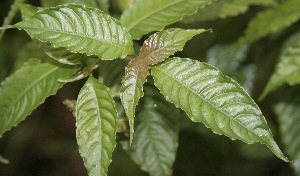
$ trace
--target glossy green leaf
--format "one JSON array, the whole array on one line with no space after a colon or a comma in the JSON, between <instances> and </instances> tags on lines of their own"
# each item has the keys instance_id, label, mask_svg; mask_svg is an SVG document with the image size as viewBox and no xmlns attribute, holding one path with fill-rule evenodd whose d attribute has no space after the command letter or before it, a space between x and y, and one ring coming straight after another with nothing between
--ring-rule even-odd
<instances>
[{"instance_id":1,"label":"glossy green leaf","mask_svg":"<svg viewBox=\"0 0 300 176\"><path fill-rule=\"evenodd\" d=\"M77 129L76 132L77 142L79 146L79 151L83 159L85 167L87 168L89 175L93 176L95 175L99 175L103 176L107 175L108 170L108 166L110 165L112 157L112 153L115 147L116 143L116 131L117 127L116 123L117 113L115 109L115 104L112 98L109 94L108 88L98 82L98 80L92 77L90 77L85 84L81 90L78 96L76 110L76 125Z\"/></svg>"},{"instance_id":2,"label":"glossy green leaf","mask_svg":"<svg viewBox=\"0 0 300 176\"><path fill-rule=\"evenodd\" d=\"M182 51L183 48L186 42L196 35L206 31L206 30L201 29L195 30L188 30L180 29L172 28L174 29L169 29L158 32L152 35L146 40L144 42L143 46L141 47L140 54L140 58L145 60L148 65L154 65L162 61L167 58L171 55L178 51Z\"/></svg>"},{"instance_id":3,"label":"glossy green leaf","mask_svg":"<svg viewBox=\"0 0 300 176\"><path fill-rule=\"evenodd\" d=\"M143 89L143 85L146 81L146 77L148 76L149 72L149 66L145 64L146 63L139 59L132 59L128 64L125 69L125 74L122 80L122 84L120 97L125 110L127 116L129 120L130 130L130 143L132 142L134 130L134 126L135 108L137 105L140 98L144 96Z\"/></svg>"},{"instance_id":4,"label":"glossy green leaf","mask_svg":"<svg viewBox=\"0 0 300 176\"><path fill-rule=\"evenodd\" d=\"M166 99L185 111L192 121L204 123L207 127L217 134L222 134L227 136L233 140L238 139L248 143L259 142L266 145L273 153L284 161L288 161L275 142L266 121L259 108L246 92L243 88L242 88L233 80L223 75L214 67L205 63L188 59L174 58L152 68L152 75L155 81L155 84L160 90Z\"/></svg>"},{"instance_id":5,"label":"glossy green leaf","mask_svg":"<svg viewBox=\"0 0 300 176\"><path fill-rule=\"evenodd\" d=\"M209 5L203 9L199 9L197 13L191 16L189 16L183 19L184 22L188 22L189 23L193 22L197 22L209 20L214 20L214 19L230 17L239 15L240 14L244 13L248 10L250 6L255 5L266 6L275 5L277 4L275 0L227 0L223 0L221 1L214 1Z\"/></svg>"},{"instance_id":6,"label":"glossy green leaf","mask_svg":"<svg viewBox=\"0 0 300 176\"><path fill-rule=\"evenodd\" d=\"M284 28L289 26L298 20L299 20L300 16L299 5L300 7L300 1L298 0L285 0L280 4L274 7L261 12L253 19L250 22L245 32L245 35L239 40L243 43L252 43L261 38L264 37L269 34L272 33L276 32Z\"/></svg>"},{"instance_id":7,"label":"glossy green leaf","mask_svg":"<svg viewBox=\"0 0 300 176\"><path fill-rule=\"evenodd\" d=\"M300 71L300 58L299 60L300 54L300 39L298 42L292 43L283 51L280 57L279 63L276 66L275 71L268 82L263 92L260 97L260 99L262 99L269 93L273 90L286 83L292 86L300 83L300 79L299 75Z\"/></svg>"},{"instance_id":8,"label":"glossy green leaf","mask_svg":"<svg viewBox=\"0 0 300 176\"><path fill-rule=\"evenodd\" d=\"M145 85L145 96L142 102L142 106L137 113L136 122L137 122L136 129L135 137L131 147L128 144L128 142L123 142L123 148L129 153L132 158L141 168L141 169L154 176L165 175L171 175L173 163L174 163L178 145L179 117L179 109L175 108L172 104L166 102L157 89L149 85Z\"/></svg>"},{"instance_id":9,"label":"glossy green leaf","mask_svg":"<svg viewBox=\"0 0 300 176\"><path fill-rule=\"evenodd\" d=\"M59 48L63 47L74 53L80 53L88 55L95 55L102 59L107 60L118 58L123 58L133 52L132 42L130 35L125 28L120 25L118 21L101 11L95 8L90 8L85 6L73 4L67 4L56 7L45 9L38 12L31 17L20 22L14 25L20 29L24 29L33 38L37 39L42 42L50 42L53 48Z\"/></svg>"},{"instance_id":10,"label":"glossy green leaf","mask_svg":"<svg viewBox=\"0 0 300 176\"><path fill-rule=\"evenodd\" d=\"M59 65L55 65L47 63L41 63L37 60L31 60L2 82L0 88L0 136L2 136L4 132L10 129L15 126L23 120L39 105L43 103L47 97L56 93L58 89L62 87L63 83L56 81L59 79L68 77L75 73L80 69L77 67L62 67Z\"/></svg>"},{"instance_id":11,"label":"glossy green leaf","mask_svg":"<svg viewBox=\"0 0 300 176\"><path fill-rule=\"evenodd\" d=\"M277 104L276 103L275 110L274 108L276 114L279 121L281 136L282 136L282 140L286 148L286 151L288 155L289 155L291 160L291 164L298 176L300 173L300 164L299 166L300 158L300 120L299 122L300 116L300 105L299 96L299 88L297 88L291 91L287 91L285 95L287 101L282 101Z\"/></svg>"},{"instance_id":12,"label":"glossy green leaf","mask_svg":"<svg viewBox=\"0 0 300 176\"><path fill-rule=\"evenodd\" d=\"M72 65L82 64L84 63L83 61L87 59L91 59L91 58L87 58L87 56L83 54L77 53L72 53L65 48L61 47L62 48L53 48L50 43L38 42L39 46L42 47L46 54L50 57L59 62L63 64ZM22 17L22 19L24 19L32 17L37 12L42 10L42 8L38 8L30 5L28 4L20 4L19 6L21 11ZM92 58L94 59L96 59L96 57Z\"/></svg>"},{"instance_id":13,"label":"glossy green leaf","mask_svg":"<svg viewBox=\"0 0 300 176\"><path fill-rule=\"evenodd\" d=\"M212 65L216 67L225 74L230 77L237 81L242 87L246 89L248 93L251 92L253 85L253 81L255 77L255 65L244 65L243 62L247 59L247 55L249 48L249 46L245 45L240 45L237 43L231 43L233 44L220 45L216 45L209 49L207 56L207 63Z\"/></svg>"},{"instance_id":14,"label":"glossy green leaf","mask_svg":"<svg viewBox=\"0 0 300 176\"><path fill-rule=\"evenodd\" d=\"M199 7L203 7L210 3L213 0L163 0L165 1L157 0L135 0L127 10L125 10L121 17L121 23L127 28L131 35L133 39L140 39L143 35L153 31L162 30L166 26L180 20L185 16L190 15L196 12Z\"/></svg>"}]
</instances>

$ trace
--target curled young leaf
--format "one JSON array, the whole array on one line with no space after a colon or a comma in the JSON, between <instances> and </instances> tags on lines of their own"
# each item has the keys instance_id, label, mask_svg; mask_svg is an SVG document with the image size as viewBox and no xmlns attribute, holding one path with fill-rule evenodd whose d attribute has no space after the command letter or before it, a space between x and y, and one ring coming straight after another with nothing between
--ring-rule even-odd
<instances>
[{"instance_id":1,"label":"curled young leaf","mask_svg":"<svg viewBox=\"0 0 300 176\"><path fill-rule=\"evenodd\" d=\"M144 96L143 89L143 85L146 81L146 78L149 74L149 66L145 64L146 63L139 59L132 59L128 64L125 69L125 74L122 80L122 84L120 97L125 110L127 116L128 116L130 128L130 143L132 142L134 130L134 124L135 108L137 105L140 98Z\"/></svg>"},{"instance_id":2,"label":"curled young leaf","mask_svg":"<svg viewBox=\"0 0 300 176\"><path fill-rule=\"evenodd\" d=\"M179 58L172 58L163 63L151 68L155 83L167 100L173 103L178 107L185 111L192 121L204 123L207 127L217 134L222 134L227 136L233 140L238 139L248 143L259 142L266 145L276 156L285 161L288 161L274 140L266 121L259 108L243 88L242 88L233 80L221 74L219 70L212 66L202 62Z\"/></svg>"},{"instance_id":3,"label":"curled young leaf","mask_svg":"<svg viewBox=\"0 0 300 176\"><path fill-rule=\"evenodd\" d=\"M102 59L107 60L118 58L123 58L133 53L132 41L130 35L125 28L120 25L118 21L96 8L87 7L82 5L70 4L66 4L52 8L47 8L39 11L32 16L14 25L16 27L20 29L24 29L31 37L37 39L42 42L49 42L55 48L65 48L71 52L76 53L80 53L88 55L95 55Z\"/></svg>"}]
</instances>

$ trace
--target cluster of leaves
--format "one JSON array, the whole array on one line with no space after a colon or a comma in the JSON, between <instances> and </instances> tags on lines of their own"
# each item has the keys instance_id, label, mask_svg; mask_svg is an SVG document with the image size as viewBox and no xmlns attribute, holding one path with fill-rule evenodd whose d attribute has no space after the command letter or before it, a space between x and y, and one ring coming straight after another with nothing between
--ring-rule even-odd
<instances>
[{"instance_id":1,"label":"cluster of leaves","mask_svg":"<svg viewBox=\"0 0 300 176\"><path fill-rule=\"evenodd\" d=\"M35 7L17 0L12 6L10 15L5 20L0 36L4 35L4 31L9 28L16 28L26 31L36 46L41 48L50 59L40 60L34 58L30 59L2 82L0 89L0 136L17 125L48 97L56 93L65 83L88 77L79 94L74 109L76 120L76 135L79 151L89 175L107 175L116 143L116 135L123 135L126 139L120 139L123 148L140 167L151 175L171 175L176 156L181 119L179 109L183 110L193 122L200 122L217 134L224 135L233 140L237 139L249 144L258 142L265 145L279 158L285 161L289 161L278 147L259 107L249 95L253 87L254 65L241 66L246 59L246 55L251 45L268 35L273 36L284 30L300 19L300 0L289 0L279 3L274 0L249 0L245 1L235 0L214 1L210 0L136 0L121 13L117 20L109 14L109 2L105 0L92 1L66 0L62 2L42 1L43 7ZM251 5L269 6L264 10L260 11L250 22L244 34L233 43L226 45L216 45L209 50L207 63L188 58L172 57L177 51L182 51L186 43L196 35L209 31L204 29L165 28L176 22L189 23L231 17L246 12ZM279 63L260 98L264 97L273 90L284 84L295 85L299 83L298 73L300 50L300 35L296 32L282 47ZM275 111L279 118L282 127L283 141L286 145L296 172L300 173L298 164L300 153L297 133L299 129L296 122L299 118L297 102L294 97L278 103L275 107ZM21 12L23 20L13 25L9 25L18 8ZM127 64L124 74L122 64L123 60ZM98 80L92 75L98 73ZM128 118L129 132L126 127ZM120 62L113 62L117 57ZM120 103L124 110L119 110ZM99 73L94 70L99 67Z\"/></svg>"}]
</instances>

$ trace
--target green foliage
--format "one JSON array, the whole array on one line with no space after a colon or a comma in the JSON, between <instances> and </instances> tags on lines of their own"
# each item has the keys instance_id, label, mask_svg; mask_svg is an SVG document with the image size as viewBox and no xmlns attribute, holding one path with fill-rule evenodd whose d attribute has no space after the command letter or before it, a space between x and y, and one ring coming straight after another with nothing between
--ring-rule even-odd
<instances>
[{"instance_id":1,"label":"green foliage","mask_svg":"<svg viewBox=\"0 0 300 176\"><path fill-rule=\"evenodd\" d=\"M283 141L286 146L288 155L291 157L292 161L292 165L294 168L296 173L299 175L300 173L299 163L300 159L300 149L299 151L300 144L299 135L300 125L299 121L300 117L299 106L300 106L299 101L299 96L295 96L299 90L299 88L297 88L293 90L289 90L287 94L285 96L289 98L284 98L288 101L283 101L275 105L275 111L281 125L281 132L283 137Z\"/></svg>"},{"instance_id":2,"label":"green foliage","mask_svg":"<svg viewBox=\"0 0 300 176\"><path fill-rule=\"evenodd\" d=\"M289 26L295 22L299 19L300 19L300 12L298 7L300 6L300 1L298 0L285 0L281 4L267 10L261 12L249 23L248 27L245 32L245 36L243 36L240 40L244 43L250 43L254 42L263 37L264 37L269 34L272 33L278 32L279 30Z\"/></svg>"},{"instance_id":3,"label":"green foliage","mask_svg":"<svg viewBox=\"0 0 300 176\"><path fill-rule=\"evenodd\" d=\"M172 172L172 166L175 159L177 149L178 145L179 114L177 109L172 105L164 100L157 90L152 87L148 86L144 88L146 88L146 97L142 103L142 107L137 113L137 121L136 134L134 140L131 147L129 146L127 142L122 143L125 150L129 153L136 163L140 165L142 170L146 171L151 175L170 175Z\"/></svg>"},{"instance_id":4,"label":"green foliage","mask_svg":"<svg viewBox=\"0 0 300 176\"><path fill-rule=\"evenodd\" d=\"M223 18L221 19L228 17L236 16L247 11L251 5L257 5L266 6L275 5L277 4L275 0L263 0L265 1L257 0L242 0L244 1L238 0L224 0L220 1L214 1L206 8L201 9L195 14L191 16L186 17L183 21L186 22L196 22L209 20L213 20L219 18Z\"/></svg>"},{"instance_id":5,"label":"green foliage","mask_svg":"<svg viewBox=\"0 0 300 176\"><path fill-rule=\"evenodd\" d=\"M157 0L148 1L142 0L135 0L131 6L126 10L124 12L121 17L121 23L127 28L131 35L133 39L140 39L143 35L153 31L162 30L166 26L180 20L185 16L190 15L196 12L199 7L203 7L210 3L213 0L167 0L163 1Z\"/></svg>"},{"instance_id":6,"label":"green foliage","mask_svg":"<svg viewBox=\"0 0 300 176\"><path fill-rule=\"evenodd\" d=\"M105 60L111 60L120 57L122 58L133 52L132 43L129 33L114 19L96 8L89 8L84 6L72 4L68 4L52 8L42 10L38 12L31 17L16 24L14 26L20 29L24 29L32 37L37 39L42 42L50 42L53 47L56 48L64 47L74 53L83 53L89 55L95 55Z\"/></svg>"},{"instance_id":7,"label":"green foliage","mask_svg":"<svg viewBox=\"0 0 300 176\"><path fill-rule=\"evenodd\" d=\"M32 0L31 4L41 4L41 8L15 0L0 30L2 36L8 28L17 28L27 33L22 33L16 30L3 37L0 47L1 68L8 72L16 70L0 84L0 136L23 120L49 96L55 94L65 82L77 82L65 87L56 95L75 115L77 145L73 146L76 151L69 151L55 141L56 147L73 154L77 152L77 147L83 161L83 173L71 173L64 164L66 156L60 156L57 172L50 173L44 170L44 166L34 168L39 170L32 175L84 175L87 169L88 175L143 175L147 174L155 176L176 175L242 175L266 175L274 172L278 175L290 175L289 170L281 168L289 166L275 157L288 161L276 142L278 127L281 128L282 141L296 171L299 176L298 117L298 88L281 100L280 94L270 96L270 101L264 101L258 106L255 100L271 74L270 80L261 96L262 97L286 83L293 86L299 83L298 73L300 40L299 29L299 0L278 1L274 0L163 0L120 0L116 1L100 0L66 0L60 1ZM48 122L46 128L37 124L37 131L30 127L13 140L27 140L30 135L29 129L35 134L44 133L48 130L58 130L50 134L69 129L61 126L55 120L53 129ZM65 117L65 113L58 109L57 102L53 106L46 103L47 117ZM42 143L52 154L59 150L52 146ZM246 145L241 142L265 144L269 149L261 149L261 145ZM272 76L272 68L279 54L279 61ZM17 169L15 175L29 175L24 171ZM51 107L59 112L53 114L47 112ZM134 171L123 167L136 165ZM276 124L272 117L276 114L279 120ZM20 9L22 20L15 14ZM3 9L1 5L0 15L4 20ZM61 168L67 168L65 173L60 172ZM211 30L196 29L200 26ZM75 126L67 119L68 126ZM89 77L86 82L77 81ZM18 21L13 25L9 25L13 20ZM76 102L75 97L80 88L79 94ZM128 155L121 154L122 148ZM273 37L263 38L271 33ZM189 42L197 34L202 34ZM268 117L269 127L264 116ZM75 129L67 134L76 133ZM270 128L275 132L274 138ZM232 142L228 139L242 141ZM36 154L40 152L36 146ZM206 30L212 32L203 34ZM276 103L275 110L271 109ZM265 6L256 8L251 6Z\"/></svg>"},{"instance_id":8,"label":"green foliage","mask_svg":"<svg viewBox=\"0 0 300 176\"><path fill-rule=\"evenodd\" d=\"M247 143L259 142L266 145L277 156L285 161L288 161L279 148L273 139L272 134L259 108L243 89L233 80L223 75L214 67L204 63L193 61L189 59L173 58L162 64L152 68L152 73L156 85L164 95L166 99L185 111L193 122L201 122L211 129L217 134L223 134L234 140L239 139Z\"/></svg>"},{"instance_id":9,"label":"green foliage","mask_svg":"<svg viewBox=\"0 0 300 176\"><path fill-rule=\"evenodd\" d=\"M300 83L299 73L300 71L300 59L299 61L300 53L300 41L299 34L294 35L296 36L291 37L291 39L286 43L285 47L280 56L280 58L279 62L276 67L275 71L271 77L262 94L260 98L262 99L263 98L269 93L273 90L286 83L287 83L292 86Z\"/></svg>"},{"instance_id":10,"label":"green foliage","mask_svg":"<svg viewBox=\"0 0 300 176\"><path fill-rule=\"evenodd\" d=\"M132 59L129 63L125 70L125 75L122 81L121 95L121 99L125 109L125 111L129 119L130 129L130 142L133 138L134 128L134 122L135 108L137 105L140 98L143 97L143 85L146 81L146 77L148 76L149 65L154 65L164 60L177 51L181 51L187 41L197 34L204 32L205 30L201 29L197 30L170 29L152 34L144 43L140 50L139 59Z\"/></svg>"},{"instance_id":11,"label":"green foliage","mask_svg":"<svg viewBox=\"0 0 300 176\"><path fill-rule=\"evenodd\" d=\"M159 32L156 33L152 35L146 40L141 48L139 57L142 59L146 60L145 62L149 65L154 65L160 62L161 62L178 51L182 51L183 48L186 42L192 38L192 37L205 31L205 30L201 29L197 30L189 30L177 29L173 28L175 29L169 29Z\"/></svg>"},{"instance_id":12,"label":"green foliage","mask_svg":"<svg viewBox=\"0 0 300 176\"><path fill-rule=\"evenodd\" d=\"M116 136L116 130L117 128L116 123L117 113L115 109L114 101L109 94L108 88L101 84L94 78L90 77L82 88L78 96L76 110L76 123L77 129L76 134L77 140L79 147L79 151L84 161L86 167L88 171L89 175L107 175L109 165L111 161L112 157L112 153L114 149L116 144L115 140Z\"/></svg>"},{"instance_id":13,"label":"green foliage","mask_svg":"<svg viewBox=\"0 0 300 176\"><path fill-rule=\"evenodd\" d=\"M137 59L132 59L128 64L125 69L125 74L122 80L122 84L121 93L120 97L126 113L129 120L130 130L130 143L132 142L134 130L134 124L135 108L137 105L140 98L144 96L143 89L143 85L146 81L146 77L147 77L149 73L148 68L149 70L149 66L144 64L141 60Z\"/></svg>"},{"instance_id":14,"label":"green foliage","mask_svg":"<svg viewBox=\"0 0 300 176\"><path fill-rule=\"evenodd\" d=\"M44 102L47 97L56 93L58 89L62 87L63 83L58 82L58 79L63 78L70 76L80 69L77 67L63 67L60 65L55 65L48 63L41 63L37 60L30 60L19 69L13 74L7 78L1 83L0 92L0 118L1 123L0 130L0 135L2 136L4 132L19 124L23 120L33 111L36 107Z\"/></svg>"}]
</instances>

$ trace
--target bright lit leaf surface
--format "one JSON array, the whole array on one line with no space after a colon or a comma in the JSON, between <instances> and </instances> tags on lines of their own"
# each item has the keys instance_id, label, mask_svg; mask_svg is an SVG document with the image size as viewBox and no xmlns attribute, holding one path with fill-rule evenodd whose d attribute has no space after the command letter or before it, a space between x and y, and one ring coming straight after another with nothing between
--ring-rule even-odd
<instances>
[{"instance_id":1,"label":"bright lit leaf surface","mask_svg":"<svg viewBox=\"0 0 300 176\"><path fill-rule=\"evenodd\" d=\"M173 103L178 107L184 110L193 122L201 122L217 134L222 134L227 136L232 139L238 139L248 143L259 142L266 145L273 153L284 161L288 161L277 145L272 136L272 133L267 125L266 121L259 108L249 96L244 89L239 86L235 81L223 75L214 67L205 63L188 59L176 58L172 58L161 64L152 68L152 76L154 77L155 83L167 100Z\"/></svg>"},{"instance_id":2,"label":"bright lit leaf surface","mask_svg":"<svg viewBox=\"0 0 300 176\"><path fill-rule=\"evenodd\" d=\"M115 147L116 143L116 131L117 127L116 123L117 113L115 109L115 104L112 98L109 94L108 88L98 82L98 80L90 76L89 78L81 90L78 96L76 110L76 125L77 129L76 132L77 142L79 146L79 151L83 159L86 168L90 176L99 175L103 176L107 175L108 167L111 162L112 157L112 153Z\"/></svg>"},{"instance_id":3,"label":"bright lit leaf surface","mask_svg":"<svg viewBox=\"0 0 300 176\"><path fill-rule=\"evenodd\" d=\"M132 41L130 35L125 28L120 25L118 21L96 8L92 8L80 5L70 4L60 6L39 11L31 17L24 20L16 24L15 27L23 29L33 38L37 39L42 42L50 42L53 48L58 48L62 47L74 53L81 53L89 55L95 55L105 60L109 60L117 58L123 58L129 54L133 53Z\"/></svg>"}]
</instances>

